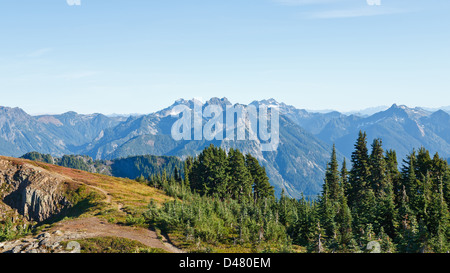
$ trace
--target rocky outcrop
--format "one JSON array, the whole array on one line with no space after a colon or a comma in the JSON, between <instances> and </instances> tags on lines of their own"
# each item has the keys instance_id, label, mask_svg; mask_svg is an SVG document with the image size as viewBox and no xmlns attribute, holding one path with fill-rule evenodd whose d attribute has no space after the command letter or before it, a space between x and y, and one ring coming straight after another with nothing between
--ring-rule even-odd
<instances>
[{"instance_id":1,"label":"rocky outcrop","mask_svg":"<svg viewBox=\"0 0 450 273\"><path fill-rule=\"evenodd\" d=\"M46 170L24 162L16 162L4 158L0 158L0 199L7 205L16 210L27 219L31 221L41 222L59 213L64 209L70 206L70 202L64 194L64 186L67 179L59 175L51 173Z\"/></svg>"},{"instance_id":2,"label":"rocky outcrop","mask_svg":"<svg viewBox=\"0 0 450 273\"><path fill-rule=\"evenodd\" d=\"M51 233L47 232L42 233L34 237L28 237L13 241L5 242L0 242L0 253L78 253L80 250L79 245L75 240L83 238L87 235L69 232L62 232L58 230ZM69 242L66 247L63 247L63 242Z\"/></svg>"}]
</instances>

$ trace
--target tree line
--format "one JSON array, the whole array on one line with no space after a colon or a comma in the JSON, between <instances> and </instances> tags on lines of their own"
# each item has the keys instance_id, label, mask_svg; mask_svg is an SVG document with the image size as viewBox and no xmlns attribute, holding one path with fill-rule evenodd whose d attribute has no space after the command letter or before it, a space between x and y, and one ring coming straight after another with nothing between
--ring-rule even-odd
<instances>
[{"instance_id":1,"label":"tree line","mask_svg":"<svg viewBox=\"0 0 450 273\"><path fill-rule=\"evenodd\" d=\"M450 252L450 215L448 205L450 201L450 169L446 159L441 158L437 153L432 156L424 147L414 150L399 163L395 150L383 150L382 139L375 139L368 148L366 133L360 131L349 163L346 159L339 165L334 145L326 169L322 191L317 198L291 198L282 193L280 197L275 196L264 168L257 159L249 154L245 155L237 149L226 150L212 145L206 148L197 157L189 157L181 164L175 161L163 162L161 158L124 159L122 167L132 170L136 180L163 190L174 199L159 206L152 202L144 215L149 225L158 227L171 234L184 239L187 245L203 252L222 247L242 247L247 250L263 252L283 251L330 252L365 252L369 242L379 242L382 252Z\"/></svg>"},{"instance_id":2,"label":"tree line","mask_svg":"<svg viewBox=\"0 0 450 273\"><path fill-rule=\"evenodd\" d=\"M238 150L231 149L227 152L221 148L210 146L196 157L186 159L183 172L176 170L174 174L152 175L148 180L148 184L162 189L177 199L166 203L160 208L150 204L146 219L153 225L157 225L170 233L182 234L189 240L204 243L208 245L233 244L264 246L263 250L292 251L297 246L308 252L365 252L369 242L379 242L382 252L449 252L450 218L448 206L450 195L450 169L446 160L436 154L432 157L425 148L414 150L399 165L395 150L384 151L381 139L374 139L369 151L366 133L360 132L353 151L350 164L345 159L339 167L335 146L331 152L331 159L327 165L322 192L316 199L293 199L282 193L280 199L275 197L264 169L252 155L244 155Z\"/></svg>"},{"instance_id":3,"label":"tree line","mask_svg":"<svg viewBox=\"0 0 450 273\"><path fill-rule=\"evenodd\" d=\"M437 153L431 158L429 151L422 147L417 151L413 150L404 161L400 169L395 151L391 150L383 151L381 139L374 139L370 152L367 146L367 136L365 132L360 132L351 157L351 167L348 171L345 159L340 170L339 169L334 146L332 153L331 160L327 167L322 193L317 204L318 220L318 226L316 232L321 236L320 251L353 251L364 246L369 241L379 241L386 252L447 252L449 248L450 222L448 206L450 190L450 171L446 159L440 158Z\"/></svg>"}]
</instances>

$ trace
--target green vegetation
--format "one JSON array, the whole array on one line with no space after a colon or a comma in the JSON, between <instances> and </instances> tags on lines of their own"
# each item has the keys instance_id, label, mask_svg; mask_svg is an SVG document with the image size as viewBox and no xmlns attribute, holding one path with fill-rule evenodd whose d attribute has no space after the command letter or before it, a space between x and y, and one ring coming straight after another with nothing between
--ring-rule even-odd
<instances>
[{"instance_id":1,"label":"green vegetation","mask_svg":"<svg viewBox=\"0 0 450 273\"><path fill-rule=\"evenodd\" d=\"M283 192L280 199L274 199L273 188L267 186L263 168L255 168L257 161L250 156L244 156L237 150L232 150L228 153L213 146L207 147L197 158L189 158L185 163L185 178L179 177L177 173L168 177L166 173L150 177L148 183L163 190L176 199L159 206L151 202L145 216L148 223L170 234L183 247L192 251L211 252L235 251L240 252L291 252L295 251L322 252L366 252L368 243L374 241L380 244L382 252L446 252L450 250L450 216L447 204L450 198L450 169L445 159L440 158L437 153L432 159L427 151L423 148L410 154L399 170L395 151L383 151L381 139L374 140L370 154L367 147L366 134L360 132L351 160L352 166L348 171L346 161L339 167L334 146L327 168L321 195L314 200L288 198Z\"/></svg>"},{"instance_id":2,"label":"green vegetation","mask_svg":"<svg viewBox=\"0 0 450 273\"><path fill-rule=\"evenodd\" d=\"M145 216L149 223L178 238L185 248L195 251L207 252L214 251L223 251L232 249L245 252L271 250L280 251L289 249L290 242L286 235L285 228L279 219L278 211L273 189L268 182L267 175L256 159L249 155L245 156L238 150L231 150L228 154L221 148L211 146L205 149L197 158L188 158L186 162L184 179L176 172L170 178L165 174L151 176L148 181L149 185L162 189L170 196L175 197L174 201L166 202L161 207L151 202Z\"/></svg>"},{"instance_id":3,"label":"green vegetation","mask_svg":"<svg viewBox=\"0 0 450 273\"><path fill-rule=\"evenodd\" d=\"M116 177L121 177L125 178L134 179L141 177L147 177L153 174L160 173L164 171L168 173L174 173L175 169L181 170L183 166L183 162L176 157L162 156L145 155L143 156L135 156L124 158L116 159L112 161L111 168L111 174Z\"/></svg>"},{"instance_id":4,"label":"green vegetation","mask_svg":"<svg viewBox=\"0 0 450 273\"><path fill-rule=\"evenodd\" d=\"M189 251L200 252L366 252L369 242L379 242L382 252L416 253L421 252L444 253L450 251L450 214L448 206L450 199L450 170L447 160L436 154L432 157L424 147L414 150L399 164L395 150L384 151L381 139L375 139L369 150L366 133L360 132L352 154L350 164L345 160L339 164L335 147L331 150L331 158L327 165L321 195L314 199L301 198L297 199L291 198L282 193L280 198L275 198L273 188L269 183L265 170L253 156L242 154L239 150L231 149L227 152L219 147L209 146L196 157L190 157L181 165L169 163L167 169L151 158L129 159L122 166L133 166L141 172L136 179L143 188L146 184L161 190L170 197L161 202L151 198L147 210L127 215L122 222L129 225L146 226L167 233L175 244ZM160 167L144 169L149 164ZM124 184L124 191L130 187Z\"/></svg>"},{"instance_id":5,"label":"green vegetation","mask_svg":"<svg viewBox=\"0 0 450 273\"><path fill-rule=\"evenodd\" d=\"M80 244L81 253L165 253L163 249L150 248L143 244L137 241L119 237L96 237L94 238L88 238L76 241ZM66 247L63 242L64 249Z\"/></svg>"},{"instance_id":6,"label":"green vegetation","mask_svg":"<svg viewBox=\"0 0 450 273\"><path fill-rule=\"evenodd\" d=\"M175 169L182 170L184 163L176 157L164 156L142 155L144 156L132 156L124 158L115 159L110 161L100 160L93 160L91 157L82 155L65 155L60 158L52 156L48 154L41 154L37 152L31 152L22 156L21 158L60 166L89 172L110 175L117 177L127 178L132 179L148 177L152 174L161 173L165 170L168 173L173 173Z\"/></svg>"},{"instance_id":7,"label":"green vegetation","mask_svg":"<svg viewBox=\"0 0 450 273\"><path fill-rule=\"evenodd\" d=\"M447 205L449 201L450 170L445 159L440 158L438 154L431 158L428 151L422 147L418 152L413 151L404 162L400 172L399 170L395 151L383 152L381 140L375 139L372 145L371 153L367 150L366 133L360 132L352 157L352 168L348 172L345 166L339 172L335 149L333 149L331 161L328 165L322 194L319 199L317 206L318 226L315 232L316 240L310 249L323 252L345 252L364 251L369 241L379 241L383 252L447 252L449 248L450 223L449 212Z\"/></svg>"},{"instance_id":8,"label":"green vegetation","mask_svg":"<svg viewBox=\"0 0 450 273\"><path fill-rule=\"evenodd\" d=\"M91 172L99 172L100 166L106 163L103 161L94 161L91 157L87 156L75 155L65 155L60 158L51 156L50 154L41 154L37 152L29 152L22 156L21 158L30 160L34 161L38 161L50 164L52 164L64 167L86 171Z\"/></svg>"},{"instance_id":9,"label":"green vegetation","mask_svg":"<svg viewBox=\"0 0 450 273\"><path fill-rule=\"evenodd\" d=\"M30 234L32 230L31 226L22 222L18 223L13 223L10 219L10 218L5 219L7 220L0 221L0 242L7 241L15 240L15 239L26 236Z\"/></svg>"},{"instance_id":10,"label":"green vegetation","mask_svg":"<svg viewBox=\"0 0 450 273\"><path fill-rule=\"evenodd\" d=\"M67 188L64 192L66 198L70 202L71 206L65 209L55 216L50 218L42 223L44 224L57 222L65 218L76 218L83 214L88 212L101 210L104 205L103 201L104 197L97 192L92 190L85 185L68 185L67 183L66 188Z\"/></svg>"}]
</instances>

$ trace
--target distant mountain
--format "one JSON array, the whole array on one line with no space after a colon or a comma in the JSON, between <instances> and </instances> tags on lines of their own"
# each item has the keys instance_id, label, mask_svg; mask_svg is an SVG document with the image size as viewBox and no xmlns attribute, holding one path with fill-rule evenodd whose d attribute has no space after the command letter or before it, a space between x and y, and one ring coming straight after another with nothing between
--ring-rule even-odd
<instances>
[{"instance_id":1,"label":"distant mountain","mask_svg":"<svg viewBox=\"0 0 450 273\"><path fill-rule=\"evenodd\" d=\"M450 113L450 106L445 106L437 108L423 107L423 109L424 109L431 112L435 112L440 110L444 111L448 113Z\"/></svg>"},{"instance_id":2,"label":"distant mountain","mask_svg":"<svg viewBox=\"0 0 450 273\"><path fill-rule=\"evenodd\" d=\"M306 195L316 195L320 190L322 184L324 171L329 157L331 146L319 140L312 134L308 132L291 120L288 115L282 115L280 119L280 144L277 152L263 152L259 141L246 140L220 141L216 140L208 141L204 140L198 141L175 141L171 135L172 124L178 119L171 115L175 106L184 105L193 111L195 104L200 102L193 100L178 100L171 106L155 113L138 117L131 117L116 127L105 130L103 137L87 145L83 153L98 159L112 159L132 155L148 154L177 156L182 158L198 154L206 147L212 143L225 149L237 148L246 153L251 153L265 166L271 182L275 187L276 193L280 194L282 189L291 196L300 197L302 193ZM209 105L219 105L222 109L232 105L226 98L213 98L204 104L203 108ZM271 101L260 101L253 104L262 105L273 105ZM208 120L203 117L203 123Z\"/></svg>"},{"instance_id":3,"label":"distant mountain","mask_svg":"<svg viewBox=\"0 0 450 273\"><path fill-rule=\"evenodd\" d=\"M74 112L70 112L60 115L51 115L31 116L19 108L0 107L0 154L11 156L19 156L31 151L38 151L45 153L56 155L61 155L74 153L85 144L102 135L105 129L118 125L124 119L121 117L107 117L101 114L85 115L81 115Z\"/></svg>"},{"instance_id":4,"label":"distant mountain","mask_svg":"<svg viewBox=\"0 0 450 273\"><path fill-rule=\"evenodd\" d=\"M390 107L388 106L379 106L375 107L372 107L360 110L344 112L345 115L354 115L364 117L370 116L376 113L387 110Z\"/></svg>"},{"instance_id":5,"label":"distant mountain","mask_svg":"<svg viewBox=\"0 0 450 273\"><path fill-rule=\"evenodd\" d=\"M450 156L450 115L442 110L433 113L420 108L408 108L407 106L394 104L390 108L367 117L363 117L352 115L336 115L330 118L329 114L321 114L313 116L298 115L297 119L293 119L300 125L314 133L320 139L329 144L335 143L338 150L343 153L346 157L350 157L353 150L353 146L356 136L360 130L368 132L367 133L370 144L374 138L382 138L384 149L396 149L399 158L403 158L415 148L425 147L432 152L437 152L446 157Z\"/></svg>"},{"instance_id":6,"label":"distant mountain","mask_svg":"<svg viewBox=\"0 0 450 273\"><path fill-rule=\"evenodd\" d=\"M17 157L27 152L37 150L45 153L58 154L63 154L69 152L64 142L57 136L49 132L45 124L40 122L34 117L29 115L19 108L0 107L0 154Z\"/></svg>"},{"instance_id":7,"label":"distant mountain","mask_svg":"<svg viewBox=\"0 0 450 273\"><path fill-rule=\"evenodd\" d=\"M380 106L365 108L365 109L349 111L341 112L342 114L347 115L354 115L358 116L365 117L369 116L381 111L384 111L390 107L386 106L382 105L384 106ZM306 110L307 112L312 113L326 114L332 112L336 112L336 110L330 109L326 109L324 110Z\"/></svg>"},{"instance_id":8,"label":"distant mountain","mask_svg":"<svg viewBox=\"0 0 450 273\"><path fill-rule=\"evenodd\" d=\"M114 127L126 118L117 116L115 117L110 117L100 114L82 115L75 112L68 112L60 115L44 115L33 117L41 124L52 134L60 138L65 147L70 151L74 152L81 146L97 138L102 137L103 131L109 128Z\"/></svg>"},{"instance_id":9,"label":"distant mountain","mask_svg":"<svg viewBox=\"0 0 450 273\"><path fill-rule=\"evenodd\" d=\"M71 111L60 115L47 115L31 116L19 108L0 107L0 154L17 157L32 151L58 156L80 154L91 157L95 160L109 160L143 155L176 156L182 159L200 153L204 148L212 143L223 148L238 148L245 153L251 153L264 165L277 194L283 190L293 197L299 197L302 193L306 195L316 195L320 191L326 166L329 159L332 144L336 144L340 161L345 157L350 158L359 130L367 131L369 146L374 138L382 138L384 149L396 149L400 161L413 150L423 146L432 152L438 152L443 157L450 158L450 114L443 110L431 111L421 108L412 108L395 104L388 108L367 116L362 112L355 114L346 114L335 111L325 113L311 112L278 102L273 99L254 101L249 105L260 106L277 106L280 110L280 143L276 152L262 152L260 140L225 140L175 141L171 135L171 127L178 117L172 115L176 106L185 104L191 112L196 105L219 105L222 109L234 105L225 98L213 98L203 104L195 100L179 99L170 106L157 112L146 115L106 116L101 114L81 115ZM207 118L202 117L203 123L208 122ZM378 111L374 108L370 111Z\"/></svg>"}]
</instances>

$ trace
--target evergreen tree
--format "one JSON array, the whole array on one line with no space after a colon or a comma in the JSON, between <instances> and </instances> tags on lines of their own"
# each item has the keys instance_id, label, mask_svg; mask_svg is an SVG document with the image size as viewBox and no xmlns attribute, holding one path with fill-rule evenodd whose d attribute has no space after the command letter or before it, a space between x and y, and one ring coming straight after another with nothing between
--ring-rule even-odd
<instances>
[{"instance_id":1,"label":"evergreen tree","mask_svg":"<svg viewBox=\"0 0 450 273\"><path fill-rule=\"evenodd\" d=\"M190 182L189 178L192 168L194 159L191 157L187 157L186 161L185 159L184 170L184 184L186 187L190 187Z\"/></svg>"},{"instance_id":2,"label":"evergreen tree","mask_svg":"<svg viewBox=\"0 0 450 273\"><path fill-rule=\"evenodd\" d=\"M226 196L227 192L229 179L227 173L228 169L227 154L224 150L211 144L208 148L204 149L194 161L188 177L191 188L202 195L217 194L222 198Z\"/></svg>"},{"instance_id":3,"label":"evergreen tree","mask_svg":"<svg viewBox=\"0 0 450 273\"><path fill-rule=\"evenodd\" d=\"M309 242L313 241L315 235L316 225L318 221L316 203L314 202L308 201L303 197L298 201L297 206L297 220L295 224L293 237L296 243L304 246L309 244Z\"/></svg>"},{"instance_id":4,"label":"evergreen tree","mask_svg":"<svg viewBox=\"0 0 450 273\"><path fill-rule=\"evenodd\" d=\"M413 212L409 206L409 198L407 194L406 188L407 187L403 186L402 195L399 206L399 218L400 228L397 237L397 243L401 252L407 253L411 253L418 252L419 246L419 229L417 221L415 216Z\"/></svg>"},{"instance_id":5,"label":"evergreen tree","mask_svg":"<svg viewBox=\"0 0 450 273\"><path fill-rule=\"evenodd\" d=\"M354 250L355 246L353 242L352 222L352 218L350 209L347 203L347 199L343 191L342 192L339 197L338 209L335 217L335 221L337 226L337 241L339 248L344 251L349 251Z\"/></svg>"},{"instance_id":6,"label":"evergreen tree","mask_svg":"<svg viewBox=\"0 0 450 273\"><path fill-rule=\"evenodd\" d=\"M376 198L375 211L373 226L375 232L378 233L385 230L389 236L394 236L397 225L397 213L395 203L395 197L393 189L393 184L391 174L395 172L392 170L388 170L386 159L382 145L382 141L379 139L374 139L372 146L372 152L370 158L370 182ZM393 165L391 168L395 166L395 161L389 163Z\"/></svg>"},{"instance_id":7,"label":"evergreen tree","mask_svg":"<svg viewBox=\"0 0 450 273\"><path fill-rule=\"evenodd\" d=\"M371 187L377 195L381 190L381 189L386 187L386 163L382 146L382 141L379 139L374 139L372 146L372 152L370 156L370 171L369 182L371 183Z\"/></svg>"},{"instance_id":8,"label":"evergreen tree","mask_svg":"<svg viewBox=\"0 0 450 273\"><path fill-rule=\"evenodd\" d=\"M416 175L416 166L417 164L416 153L414 150L407 158L404 163L402 170L402 181L403 189L408 197L409 203L408 205L414 214L418 213L420 210L420 200L422 197L419 190L421 188L420 183ZM421 170L422 173L427 172Z\"/></svg>"},{"instance_id":9,"label":"evergreen tree","mask_svg":"<svg viewBox=\"0 0 450 273\"><path fill-rule=\"evenodd\" d=\"M251 175L253 182L253 198L255 203L260 200L264 200L266 198L274 198L274 187L269 183L269 179L267 175L264 167L260 165L257 159L251 155L247 153L245 160L246 166Z\"/></svg>"},{"instance_id":10,"label":"evergreen tree","mask_svg":"<svg viewBox=\"0 0 450 273\"><path fill-rule=\"evenodd\" d=\"M250 173L245 164L245 158L243 154L237 149L230 149L229 153L228 162L228 170L230 178L230 187L229 187L232 198L233 198L242 202L247 201L251 199L252 191L252 178Z\"/></svg>"},{"instance_id":11,"label":"evergreen tree","mask_svg":"<svg viewBox=\"0 0 450 273\"><path fill-rule=\"evenodd\" d=\"M330 161L327 165L323 187L322 194L320 198L319 204L320 218L322 226L324 230L324 236L335 238L337 235L337 228L335 220L338 208L338 204L339 198L341 194L341 190L340 175L338 169L338 165L336 157L336 150L334 145L333 147Z\"/></svg>"},{"instance_id":12,"label":"evergreen tree","mask_svg":"<svg viewBox=\"0 0 450 273\"><path fill-rule=\"evenodd\" d=\"M341 193L341 187L340 176L338 168L338 164L336 154L336 150L335 145L333 145L331 159L330 163L328 165L325 175L325 184L327 184L329 197L333 202L337 201Z\"/></svg>"},{"instance_id":13,"label":"evergreen tree","mask_svg":"<svg viewBox=\"0 0 450 273\"><path fill-rule=\"evenodd\" d=\"M399 203L402 196L402 191L401 174L398 168L397 153L393 150L387 150L386 153L385 158L387 175L392 185L392 189L394 196L394 203Z\"/></svg>"},{"instance_id":14,"label":"evergreen tree","mask_svg":"<svg viewBox=\"0 0 450 273\"><path fill-rule=\"evenodd\" d=\"M351 186L349 182L349 173L347 167L347 162L345 158L344 159L342 164L341 173L341 184L344 191L344 195L347 196L348 196L351 189Z\"/></svg>"},{"instance_id":15,"label":"evergreen tree","mask_svg":"<svg viewBox=\"0 0 450 273\"><path fill-rule=\"evenodd\" d=\"M370 167L369 160L367 145L367 136L365 132L360 131L357 141L355 145L355 149L351 157L352 167L350 171L349 177L349 181L351 188L349 192L348 200L351 207L355 207L359 202L364 191L369 188Z\"/></svg>"},{"instance_id":16,"label":"evergreen tree","mask_svg":"<svg viewBox=\"0 0 450 273\"><path fill-rule=\"evenodd\" d=\"M350 171L349 180L351 187L348 198L350 208L351 206L354 230L363 233L368 224L373 224L376 219L374 218L376 205L375 194L370 180L371 176L370 167L370 159L368 153L366 137L367 139L367 134L360 131L357 141L355 145L355 149L352 155L352 167Z\"/></svg>"}]
</instances>

